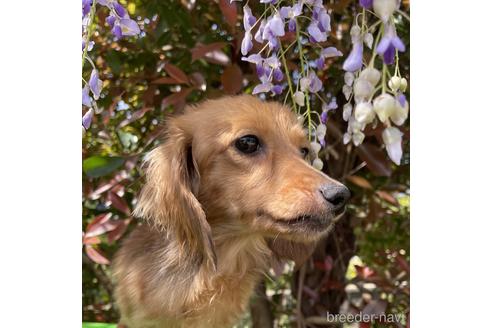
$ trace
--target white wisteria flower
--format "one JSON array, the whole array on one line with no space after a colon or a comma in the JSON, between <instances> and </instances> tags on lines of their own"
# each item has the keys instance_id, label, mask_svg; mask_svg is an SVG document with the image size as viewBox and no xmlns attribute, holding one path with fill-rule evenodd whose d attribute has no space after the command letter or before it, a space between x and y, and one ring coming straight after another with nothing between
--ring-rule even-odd
<instances>
[{"instance_id":1,"label":"white wisteria flower","mask_svg":"<svg viewBox=\"0 0 492 328\"><path fill-rule=\"evenodd\" d=\"M372 122L374 119L376 114L374 112L372 104L369 102L361 102L356 105L355 109L354 114L355 119L360 123L364 124L368 124Z\"/></svg>"},{"instance_id":2,"label":"white wisteria flower","mask_svg":"<svg viewBox=\"0 0 492 328\"><path fill-rule=\"evenodd\" d=\"M383 141L385 145L386 150L390 158L395 164L400 165L401 161L402 153L402 137L403 133L395 127L387 127L382 134Z\"/></svg>"},{"instance_id":3,"label":"white wisteria flower","mask_svg":"<svg viewBox=\"0 0 492 328\"><path fill-rule=\"evenodd\" d=\"M399 0L374 0L373 3L374 12L380 17L383 22L387 22L394 12L399 6Z\"/></svg>"},{"instance_id":4,"label":"white wisteria flower","mask_svg":"<svg viewBox=\"0 0 492 328\"><path fill-rule=\"evenodd\" d=\"M380 121L384 123L388 121L389 117L393 114L394 111L396 106L396 102L395 98L391 95L386 93L384 93L380 95L374 100L373 106L376 113Z\"/></svg>"}]
</instances>

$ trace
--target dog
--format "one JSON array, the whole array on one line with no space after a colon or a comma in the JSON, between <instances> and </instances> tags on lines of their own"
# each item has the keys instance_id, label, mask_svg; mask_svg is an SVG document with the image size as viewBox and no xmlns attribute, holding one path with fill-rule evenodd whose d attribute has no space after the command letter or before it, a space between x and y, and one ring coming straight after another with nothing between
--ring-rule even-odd
<instances>
[{"instance_id":1,"label":"dog","mask_svg":"<svg viewBox=\"0 0 492 328\"><path fill-rule=\"evenodd\" d=\"M270 264L273 255L269 243L279 238L299 244L313 243L329 232L337 220L343 215L350 193L345 186L309 165L310 143L296 115L286 107L274 102L264 102L254 97L245 95L206 101L196 106L187 107L181 115L167 118L163 143L148 154L144 160L145 182L133 215L145 220L133 231L116 254L113 268L116 286L115 297L121 313L121 324L130 328L185 327L204 328L231 327L246 309L251 294Z\"/></svg>"}]
</instances>

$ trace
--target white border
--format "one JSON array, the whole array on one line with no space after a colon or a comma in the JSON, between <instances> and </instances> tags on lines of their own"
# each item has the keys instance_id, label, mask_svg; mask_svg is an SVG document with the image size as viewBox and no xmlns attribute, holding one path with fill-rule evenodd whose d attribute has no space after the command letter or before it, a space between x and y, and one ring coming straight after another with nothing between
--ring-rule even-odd
<instances>
[{"instance_id":1,"label":"white border","mask_svg":"<svg viewBox=\"0 0 492 328\"><path fill-rule=\"evenodd\" d=\"M489 279L490 273L492 218L490 206L492 202L491 160L492 120L491 45L490 28L492 8L492 3L488 1L416 1L411 1L411 226L411 323L413 327L482 327L487 325L491 305L492 289Z\"/></svg>"},{"instance_id":2,"label":"white border","mask_svg":"<svg viewBox=\"0 0 492 328\"><path fill-rule=\"evenodd\" d=\"M0 132L0 174L1 234L0 241L1 263L0 278L1 322L4 327L35 327L49 325L53 327L75 327L81 324L81 195L80 28L80 1L47 1L6 2L2 4L0 66L1 123ZM411 5L411 123L411 186L412 190L411 239L411 322L414 327L474 327L487 325L492 288L489 282L491 241L491 162L492 120L491 45L490 28L492 5L487 1L414 1Z\"/></svg>"},{"instance_id":3,"label":"white border","mask_svg":"<svg viewBox=\"0 0 492 328\"><path fill-rule=\"evenodd\" d=\"M0 202L1 206L0 267L0 310L2 327L76 327L81 325L81 141L80 69L81 57L81 1L59 1L11 1L2 3L0 25L2 36L0 55L0 93L1 97L0 134Z\"/></svg>"}]
</instances>

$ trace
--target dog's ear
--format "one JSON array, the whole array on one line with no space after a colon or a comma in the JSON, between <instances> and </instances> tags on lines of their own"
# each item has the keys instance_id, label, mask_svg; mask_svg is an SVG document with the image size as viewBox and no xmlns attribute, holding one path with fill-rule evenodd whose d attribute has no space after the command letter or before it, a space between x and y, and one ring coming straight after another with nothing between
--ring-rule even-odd
<instances>
[{"instance_id":1,"label":"dog's ear","mask_svg":"<svg viewBox=\"0 0 492 328\"><path fill-rule=\"evenodd\" d=\"M145 218L156 227L175 237L179 245L181 256L190 257L209 266L215 270L216 266L216 259L211 234L211 230L201 205L195 196L198 191L200 178L192 152L192 132L181 127L178 118L169 118L167 126L165 142L147 155L144 163L146 180L134 212L135 216Z\"/></svg>"}]
</instances>

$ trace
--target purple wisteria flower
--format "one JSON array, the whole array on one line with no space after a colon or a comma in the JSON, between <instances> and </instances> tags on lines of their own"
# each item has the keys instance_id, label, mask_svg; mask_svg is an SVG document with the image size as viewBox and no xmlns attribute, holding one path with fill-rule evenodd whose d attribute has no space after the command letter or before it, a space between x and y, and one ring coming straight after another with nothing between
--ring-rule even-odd
<instances>
[{"instance_id":1,"label":"purple wisteria flower","mask_svg":"<svg viewBox=\"0 0 492 328\"><path fill-rule=\"evenodd\" d=\"M406 96L402 93L398 92L400 93L398 93L396 98L402 107L404 107L407 100L406 101Z\"/></svg>"},{"instance_id":2,"label":"purple wisteria flower","mask_svg":"<svg viewBox=\"0 0 492 328\"><path fill-rule=\"evenodd\" d=\"M84 106L91 107L92 105L91 101L91 97L89 95L89 87L87 83L82 90L82 103Z\"/></svg>"},{"instance_id":3,"label":"purple wisteria flower","mask_svg":"<svg viewBox=\"0 0 492 328\"><path fill-rule=\"evenodd\" d=\"M311 41L318 42L323 42L327 40L327 35L321 31L319 27L319 23L316 21L312 21L308 27L308 29L307 29L309 34L312 39Z\"/></svg>"},{"instance_id":4,"label":"purple wisteria flower","mask_svg":"<svg viewBox=\"0 0 492 328\"><path fill-rule=\"evenodd\" d=\"M82 0L82 17L85 17L90 11L92 4L92 0Z\"/></svg>"},{"instance_id":5,"label":"purple wisteria flower","mask_svg":"<svg viewBox=\"0 0 492 328\"><path fill-rule=\"evenodd\" d=\"M320 118L320 120L322 124L326 124L328 112L329 112L338 108L338 103L337 105L336 97L331 97L330 102L328 103L323 103L322 106L322 112ZM328 94L328 97L332 96L330 95L332 94Z\"/></svg>"},{"instance_id":6,"label":"purple wisteria flower","mask_svg":"<svg viewBox=\"0 0 492 328\"><path fill-rule=\"evenodd\" d=\"M280 14L283 19L289 19L288 24L288 30L292 32L293 31L295 31L296 27L296 20L295 18L302 14L303 6L303 4L304 3L300 2L295 4L291 7L292 6L285 6L280 8Z\"/></svg>"},{"instance_id":7,"label":"purple wisteria flower","mask_svg":"<svg viewBox=\"0 0 492 328\"><path fill-rule=\"evenodd\" d=\"M370 9L371 8L373 4L373 0L359 0L359 2L360 6L361 6L366 9Z\"/></svg>"},{"instance_id":8,"label":"purple wisteria flower","mask_svg":"<svg viewBox=\"0 0 492 328\"><path fill-rule=\"evenodd\" d=\"M323 42L327 40L328 33L331 29L330 24L330 17L325 9L322 5L321 7L315 7L313 10L313 18L307 29L310 36L311 41L318 42Z\"/></svg>"},{"instance_id":9,"label":"purple wisteria flower","mask_svg":"<svg viewBox=\"0 0 492 328\"><path fill-rule=\"evenodd\" d=\"M269 30L273 36L278 37L284 36L285 34L284 26L285 24L281 16L277 14L272 17L272 18L268 20L266 26L265 25L265 30Z\"/></svg>"},{"instance_id":10,"label":"purple wisteria flower","mask_svg":"<svg viewBox=\"0 0 492 328\"><path fill-rule=\"evenodd\" d=\"M268 45L270 50L277 51L279 47L279 41L277 37L285 36L284 24L285 24L282 18L279 14L275 14L275 15L269 18L266 22L262 30L261 37L261 41L258 42L268 41ZM261 25L260 28L261 30Z\"/></svg>"},{"instance_id":11,"label":"purple wisteria flower","mask_svg":"<svg viewBox=\"0 0 492 328\"><path fill-rule=\"evenodd\" d=\"M334 47L326 47L328 48L324 48L321 52L321 56L326 59L327 58L343 56L343 53Z\"/></svg>"},{"instance_id":12,"label":"purple wisteria flower","mask_svg":"<svg viewBox=\"0 0 492 328\"><path fill-rule=\"evenodd\" d=\"M98 4L108 7L110 10L110 15L106 19L106 23L111 27L111 31L114 36L118 39L124 36L132 36L140 34L140 28L137 22L131 19L130 18L126 10L118 1L114 0L97 0Z\"/></svg>"},{"instance_id":13,"label":"purple wisteria flower","mask_svg":"<svg viewBox=\"0 0 492 328\"><path fill-rule=\"evenodd\" d=\"M241 44L241 52L243 56L247 55L249 51L253 48L252 37L250 29L245 32L245 34Z\"/></svg>"},{"instance_id":14,"label":"purple wisteria flower","mask_svg":"<svg viewBox=\"0 0 492 328\"><path fill-rule=\"evenodd\" d=\"M88 130L91 124L92 118L93 120L94 111L91 107L84 115L82 119L82 125L85 130Z\"/></svg>"},{"instance_id":15,"label":"purple wisteria flower","mask_svg":"<svg viewBox=\"0 0 492 328\"><path fill-rule=\"evenodd\" d=\"M112 1L114 10L119 17L122 18L128 17L128 14L126 10L120 3L116 1Z\"/></svg>"},{"instance_id":16,"label":"purple wisteria flower","mask_svg":"<svg viewBox=\"0 0 492 328\"><path fill-rule=\"evenodd\" d=\"M264 18L261 22L259 27L257 31L254 36L254 38L257 42L262 43L263 41L262 36L266 25L266 21Z\"/></svg>"},{"instance_id":17,"label":"purple wisteria flower","mask_svg":"<svg viewBox=\"0 0 492 328\"><path fill-rule=\"evenodd\" d=\"M301 78L299 84L300 82L300 87L302 92L308 90L312 93L316 93L320 91L322 88L322 84L321 80L317 77L316 73L312 71L310 71L307 77Z\"/></svg>"},{"instance_id":18,"label":"purple wisteria flower","mask_svg":"<svg viewBox=\"0 0 492 328\"><path fill-rule=\"evenodd\" d=\"M94 96L95 100L99 99L101 90L102 88L102 80L99 79L99 77L98 73L96 69L93 69L88 83L90 89Z\"/></svg>"},{"instance_id":19,"label":"purple wisteria flower","mask_svg":"<svg viewBox=\"0 0 492 328\"><path fill-rule=\"evenodd\" d=\"M241 44L241 52L243 56L247 55L249 51L253 48L251 29L256 22L256 19L252 14L250 7L247 4L243 9L244 12L243 23L245 31L245 34Z\"/></svg>"},{"instance_id":20,"label":"purple wisteria flower","mask_svg":"<svg viewBox=\"0 0 492 328\"><path fill-rule=\"evenodd\" d=\"M244 61L252 63L256 65L256 68L257 74L259 77L263 75L264 73L263 63L264 59L262 58L260 54L253 54L247 57L242 57L241 59Z\"/></svg>"},{"instance_id":21,"label":"purple wisteria flower","mask_svg":"<svg viewBox=\"0 0 492 328\"><path fill-rule=\"evenodd\" d=\"M110 14L111 15L107 16L105 20L108 25L112 28L114 26L116 19L116 17L114 15Z\"/></svg>"},{"instance_id":22,"label":"purple wisteria flower","mask_svg":"<svg viewBox=\"0 0 492 328\"><path fill-rule=\"evenodd\" d=\"M383 60L385 64L389 65L394 63L394 59L396 50L403 52L405 51L405 46L401 39L397 36L396 31L394 26L388 23L385 27L385 33L383 37L378 45L376 49L377 53L383 56Z\"/></svg>"},{"instance_id":23,"label":"purple wisteria flower","mask_svg":"<svg viewBox=\"0 0 492 328\"><path fill-rule=\"evenodd\" d=\"M244 15L243 20L243 24L245 31L250 31L255 23L256 23L256 19L252 13L250 7L247 5L246 4L243 8Z\"/></svg>"},{"instance_id":24,"label":"purple wisteria flower","mask_svg":"<svg viewBox=\"0 0 492 328\"><path fill-rule=\"evenodd\" d=\"M354 72L362 68L363 62L363 45L361 41L359 40L353 40L353 47L349 55L343 64L343 69L348 72Z\"/></svg>"},{"instance_id":25,"label":"purple wisteria flower","mask_svg":"<svg viewBox=\"0 0 492 328\"><path fill-rule=\"evenodd\" d=\"M315 62L316 67L320 70L324 68L324 63L327 58L343 56L342 52L337 49L334 47L327 47L329 48L325 48L321 51L320 56Z\"/></svg>"},{"instance_id":26,"label":"purple wisteria flower","mask_svg":"<svg viewBox=\"0 0 492 328\"><path fill-rule=\"evenodd\" d=\"M95 43L94 41L89 41L87 49L87 51L91 51L92 50ZM82 51L86 50L85 49L85 45L86 46L85 40L82 40Z\"/></svg>"}]
</instances>

